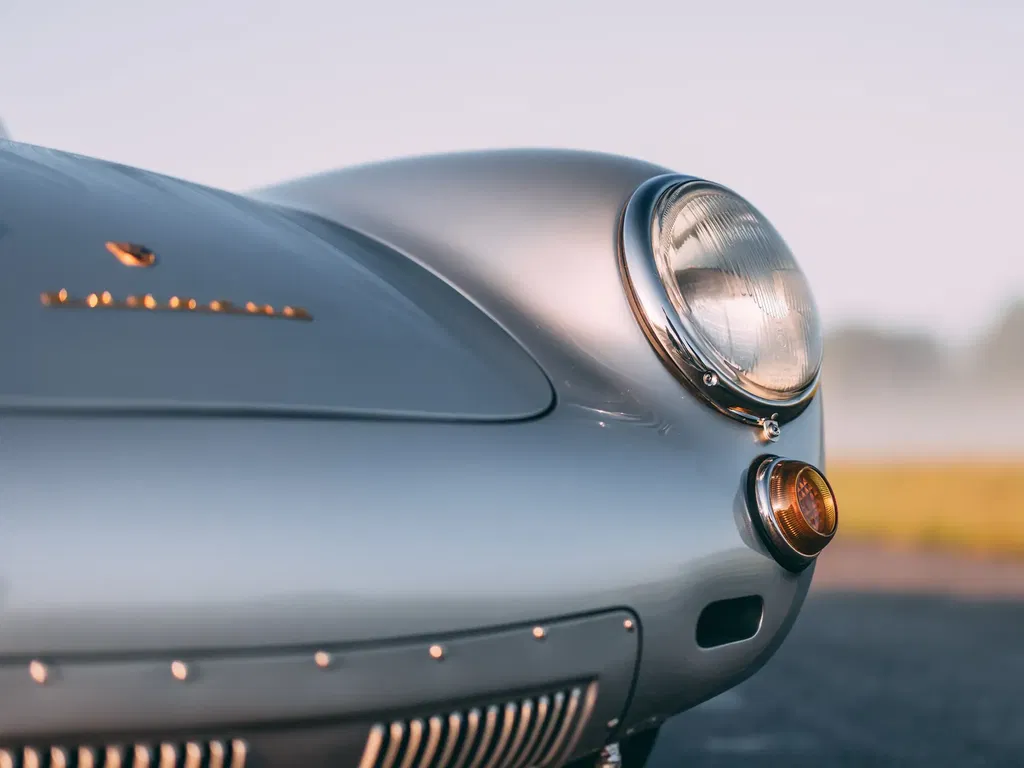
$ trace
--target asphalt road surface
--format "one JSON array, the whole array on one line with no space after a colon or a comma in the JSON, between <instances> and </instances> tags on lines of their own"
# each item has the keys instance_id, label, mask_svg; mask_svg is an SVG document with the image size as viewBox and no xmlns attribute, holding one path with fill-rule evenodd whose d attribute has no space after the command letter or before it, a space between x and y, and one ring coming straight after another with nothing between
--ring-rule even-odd
<instances>
[{"instance_id":1,"label":"asphalt road surface","mask_svg":"<svg viewBox=\"0 0 1024 768\"><path fill-rule=\"evenodd\" d=\"M1006 596L1000 599L883 592L831 593L813 589L801 616L784 645L760 672L733 690L665 724L648 765L654 768L711 768L925 766L1024 766L1024 600Z\"/></svg>"}]
</instances>

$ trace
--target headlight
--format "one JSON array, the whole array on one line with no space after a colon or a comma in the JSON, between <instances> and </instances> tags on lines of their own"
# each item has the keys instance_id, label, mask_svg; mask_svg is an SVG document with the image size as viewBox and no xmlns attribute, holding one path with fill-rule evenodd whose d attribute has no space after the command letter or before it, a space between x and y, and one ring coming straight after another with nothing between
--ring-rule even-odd
<instances>
[{"instance_id":1,"label":"headlight","mask_svg":"<svg viewBox=\"0 0 1024 768\"><path fill-rule=\"evenodd\" d=\"M623 221L622 265L632 305L651 342L671 367L715 406L734 417L753 423L792 418L808 403L817 388L822 358L822 339L819 315L806 280L781 236L760 212L734 192L709 182L675 176L654 178L639 188L627 206Z\"/></svg>"}]
</instances>

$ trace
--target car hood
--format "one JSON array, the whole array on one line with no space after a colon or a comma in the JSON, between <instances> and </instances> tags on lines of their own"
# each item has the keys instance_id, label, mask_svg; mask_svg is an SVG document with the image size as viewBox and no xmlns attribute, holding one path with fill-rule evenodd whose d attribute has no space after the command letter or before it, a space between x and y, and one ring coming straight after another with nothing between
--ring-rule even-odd
<instances>
[{"instance_id":1,"label":"car hood","mask_svg":"<svg viewBox=\"0 0 1024 768\"><path fill-rule=\"evenodd\" d=\"M38 409L195 411L501 421L536 417L551 407L552 385L532 357L498 325L450 285L387 246L320 219L149 172L18 143L0 142L0 323L0 407ZM143 254L142 263L122 255L125 249Z\"/></svg>"}]
</instances>

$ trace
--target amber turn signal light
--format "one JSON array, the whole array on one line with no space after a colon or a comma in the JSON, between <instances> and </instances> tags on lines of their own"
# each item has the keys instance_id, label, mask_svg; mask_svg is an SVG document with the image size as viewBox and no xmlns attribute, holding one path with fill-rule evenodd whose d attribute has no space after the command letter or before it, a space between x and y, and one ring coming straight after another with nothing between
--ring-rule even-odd
<instances>
[{"instance_id":1,"label":"amber turn signal light","mask_svg":"<svg viewBox=\"0 0 1024 768\"><path fill-rule=\"evenodd\" d=\"M793 571L801 570L811 563L835 536L838 523L838 506L831 486L820 471L805 462L774 457L765 457L757 461L750 471L752 501L756 511L754 522L770 551L780 564Z\"/></svg>"}]
</instances>

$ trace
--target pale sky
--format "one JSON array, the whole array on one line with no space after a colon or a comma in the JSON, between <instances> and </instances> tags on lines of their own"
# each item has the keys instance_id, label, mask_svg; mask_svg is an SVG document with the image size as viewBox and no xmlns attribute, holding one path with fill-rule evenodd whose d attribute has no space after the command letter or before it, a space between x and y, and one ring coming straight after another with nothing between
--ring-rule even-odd
<instances>
[{"instance_id":1,"label":"pale sky","mask_svg":"<svg viewBox=\"0 0 1024 768\"><path fill-rule=\"evenodd\" d=\"M856 318L882 326L926 328L962 339L991 323L1009 299L1024 296L1024 2L1012 0L761 0L739 1L475 0L394 0L353 4L336 0L177 0L163 3L123 0L0 0L0 117L16 139L124 162L236 191L350 163L425 152L504 146L564 146L633 155L727 184L746 196L775 222L808 274L829 325Z\"/></svg>"}]
</instances>

